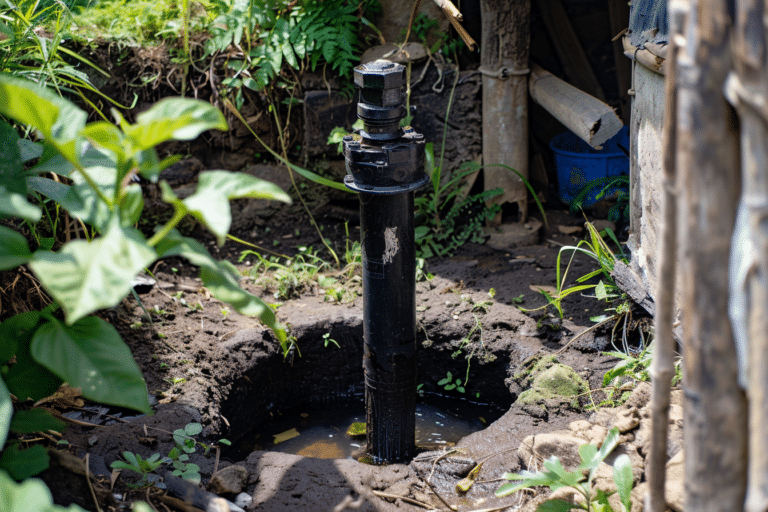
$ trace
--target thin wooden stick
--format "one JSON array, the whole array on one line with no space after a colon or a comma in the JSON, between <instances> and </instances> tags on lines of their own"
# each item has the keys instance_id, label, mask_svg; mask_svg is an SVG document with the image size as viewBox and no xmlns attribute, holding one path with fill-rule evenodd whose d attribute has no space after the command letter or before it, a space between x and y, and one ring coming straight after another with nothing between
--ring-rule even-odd
<instances>
[{"instance_id":1,"label":"thin wooden stick","mask_svg":"<svg viewBox=\"0 0 768 512\"><path fill-rule=\"evenodd\" d=\"M645 505L649 512L666 512L665 491L668 427L671 382L674 375L674 339L673 330L675 303L675 277L677 253L677 199L675 161L676 154L677 92L677 49L674 33L669 42L669 62L667 66L665 116L662 138L663 170L663 185L661 242L659 252L660 259L655 317L655 346L650 371L652 388L651 403L651 448L646 472L649 482Z\"/></svg>"},{"instance_id":2,"label":"thin wooden stick","mask_svg":"<svg viewBox=\"0 0 768 512\"><path fill-rule=\"evenodd\" d=\"M373 490L373 494L379 497L386 498L396 499L400 499L404 501L415 505L420 506L429 510L436 510L433 506L416 500L405 496L395 495Z\"/></svg>"}]
</instances>

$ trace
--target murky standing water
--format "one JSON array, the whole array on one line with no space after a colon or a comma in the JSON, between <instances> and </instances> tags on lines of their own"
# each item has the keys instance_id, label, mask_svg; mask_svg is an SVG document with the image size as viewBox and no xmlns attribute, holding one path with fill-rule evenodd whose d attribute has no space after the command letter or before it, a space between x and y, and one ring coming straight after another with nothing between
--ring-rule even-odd
<instances>
[{"instance_id":1,"label":"murky standing water","mask_svg":"<svg viewBox=\"0 0 768 512\"><path fill-rule=\"evenodd\" d=\"M313 408L299 408L277 415L270 421L263 423L260 428L247 435L235 450L246 455L251 451L260 450L276 451L316 458L348 458L365 444L365 437L350 437L346 432L351 424L365 421L365 406L362 400L336 403ZM428 396L426 400L420 400L416 406L416 444L419 448L434 449L453 445L462 438L483 428L500 417L504 412L493 406L440 396ZM275 445L275 435L291 431L295 429L298 435Z\"/></svg>"}]
</instances>

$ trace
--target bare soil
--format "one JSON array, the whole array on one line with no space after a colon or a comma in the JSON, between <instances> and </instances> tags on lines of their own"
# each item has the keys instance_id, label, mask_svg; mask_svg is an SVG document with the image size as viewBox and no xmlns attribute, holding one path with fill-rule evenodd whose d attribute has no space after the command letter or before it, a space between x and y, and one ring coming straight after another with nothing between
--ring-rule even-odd
<instances>
[{"instance_id":1,"label":"bare soil","mask_svg":"<svg viewBox=\"0 0 768 512\"><path fill-rule=\"evenodd\" d=\"M440 508L447 502L467 511L510 504L493 496L503 472L523 469L515 449L527 435L567 427L573 420L588 417L591 396L580 397L578 406L565 402L525 408L513 403L523 389L521 375L532 358L550 354L576 370L594 390L601 387L604 373L617 361L601 353L610 347L610 326L570 341L593 322L588 319L603 312L597 300L574 293L564 301L565 319L519 309L535 309L547 303L536 287L554 287L556 259L560 246L574 244L581 234L563 235L558 226L581 226L584 218L553 210L548 215L551 231L527 239L536 243L498 250L485 245L467 244L451 258L429 260L427 271L435 277L416 283L420 382L426 392L440 391L437 382L449 371L463 376L471 353L467 394L505 408L507 412L489 427L460 441L461 456L473 462L487 459L477 485L460 497L452 486L462 477L461 460L438 466L424 454L408 465L372 466L349 459L317 459L257 450L241 460L230 460L223 451L199 449L190 459L201 467L202 483L207 485L214 471L236 463L249 471L243 491L252 497L246 511L331 510L342 502L362 501L359 510L423 510L413 500ZM255 257L239 258L244 247L230 242L219 249L199 227L190 226L190 232L208 245L214 255L231 260L244 274L243 286L270 303L281 302L276 314L294 338L296 347L285 357L272 333L257 321L228 310L201 285L196 268L179 259L160 261L152 270L157 282L138 302L131 296L102 316L118 328L144 374L149 394L156 400L154 416L134 417L127 410L116 420L114 409L97 414L81 412L64 435L71 458L61 454L42 476L60 504L76 503L91 511L96 509L79 460L88 455L88 473L95 476L95 496L103 510L118 510L137 500L148 500L156 510L196 510L158 489L131 489L139 476L126 471L112 484L109 466L126 450L146 456L168 453L173 446L172 431L198 421L205 427L198 439L212 445L224 437L237 445L249 430L283 410L362 392L362 314L359 278L346 279L345 303L329 300L323 289L313 284L297 291L296 297L277 301L274 287L255 284L252 273ZM258 210L249 222L240 217L235 237L287 254L295 254L301 246L321 247L319 237L299 207ZM316 219L342 255L347 228L353 241L359 236L357 206L351 201L329 201L313 210ZM587 258L577 257L570 269L573 279L594 269ZM340 347L323 343L326 332ZM475 335L461 343L474 327ZM341 279L339 271L325 271Z\"/></svg>"}]
</instances>

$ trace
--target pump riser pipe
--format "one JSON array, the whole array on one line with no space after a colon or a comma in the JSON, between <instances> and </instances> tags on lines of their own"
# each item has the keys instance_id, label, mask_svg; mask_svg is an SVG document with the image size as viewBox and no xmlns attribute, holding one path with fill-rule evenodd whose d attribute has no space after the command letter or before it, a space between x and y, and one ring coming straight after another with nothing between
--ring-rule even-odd
<instances>
[{"instance_id":1,"label":"pump riser pipe","mask_svg":"<svg viewBox=\"0 0 768 512\"><path fill-rule=\"evenodd\" d=\"M415 456L415 406L417 369L416 346L415 285L414 192L390 195L360 194L363 267L364 325L364 366L366 390L366 413L368 454L383 461L404 462Z\"/></svg>"}]
</instances>

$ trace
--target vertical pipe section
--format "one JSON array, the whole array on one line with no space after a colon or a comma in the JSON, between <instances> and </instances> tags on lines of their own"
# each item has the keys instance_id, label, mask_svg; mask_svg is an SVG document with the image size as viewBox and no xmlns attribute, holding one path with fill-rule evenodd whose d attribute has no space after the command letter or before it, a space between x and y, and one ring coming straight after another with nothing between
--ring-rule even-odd
<instances>
[{"instance_id":1,"label":"vertical pipe section","mask_svg":"<svg viewBox=\"0 0 768 512\"><path fill-rule=\"evenodd\" d=\"M383 60L378 60L355 68L355 83L361 89L357 116L364 121L364 128L358 136L345 136L343 143L347 172L344 181L347 187L359 193L360 200L363 267L364 355L368 452L376 462L404 462L415 455L415 414L416 372L414 191L427 183L429 178L424 171L425 138L410 128L400 129L399 122L405 115L405 67Z\"/></svg>"},{"instance_id":2,"label":"vertical pipe section","mask_svg":"<svg viewBox=\"0 0 768 512\"><path fill-rule=\"evenodd\" d=\"M415 251L414 228L414 192L387 196L360 193L360 201L363 265L364 326L364 362L366 393L367 450L373 456L386 461L397 462L413 458L415 450L415 395L417 371L415 328Z\"/></svg>"}]
</instances>

